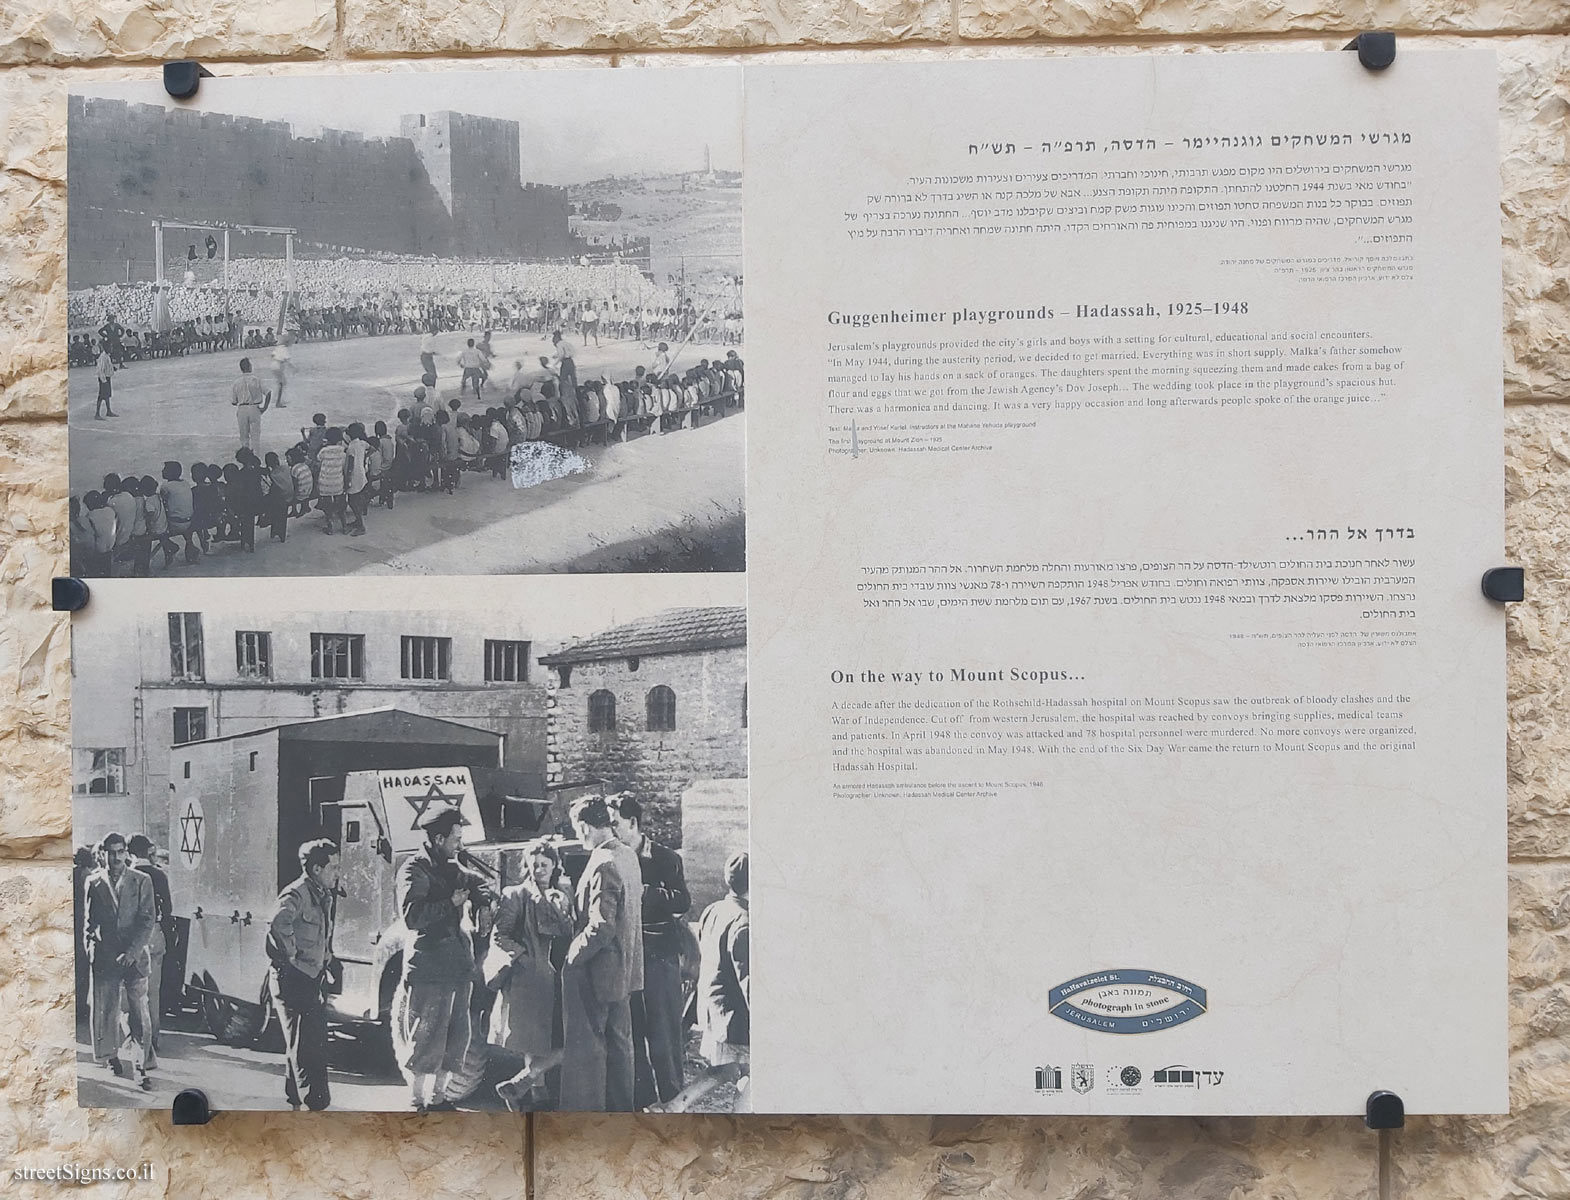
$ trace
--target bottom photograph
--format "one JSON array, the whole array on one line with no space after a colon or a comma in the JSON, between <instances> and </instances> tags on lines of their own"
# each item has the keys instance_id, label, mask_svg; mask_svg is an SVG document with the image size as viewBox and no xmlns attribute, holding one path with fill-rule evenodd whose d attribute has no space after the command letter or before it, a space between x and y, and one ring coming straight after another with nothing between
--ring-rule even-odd
<instances>
[{"instance_id":1,"label":"bottom photograph","mask_svg":"<svg viewBox=\"0 0 1570 1200\"><path fill-rule=\"evenodd\" d=\"M750 1098L746 615L741 576L641 577L635 590L615 576L377 582L375 607L334 607L343 583L295 579L286 588L234 582L101 581L73 623L73 781L78 1097L82 1107L166 1107L181 1090L201 1089L214 1109L742 1112Z\"/></svg>"}]
</instances>

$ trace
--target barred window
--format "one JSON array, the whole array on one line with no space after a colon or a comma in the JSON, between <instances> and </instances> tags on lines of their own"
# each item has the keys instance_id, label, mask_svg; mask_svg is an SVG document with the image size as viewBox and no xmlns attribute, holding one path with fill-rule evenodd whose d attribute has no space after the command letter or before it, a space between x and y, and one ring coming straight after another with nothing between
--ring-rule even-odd
<instances>
[{"instance_id":1,"label":"barred window","mask_svg":"<svg viewBox=\"0 0 1570 1200\"><path fill-rule=\"evenodd\" d=\"M78 749L73 751L73 793L87 795L126 795L125 774L125 748L107 748L103 749Z\"/></svg>"},{"instance_id":2,"label":"barred window","mask_svg":"<svg viewBox=\"0 0 1570 1200\"><path fill-rule=\"evenodd\" d=\"M601 689L590 694L588 701L588 732L593 733L609 733L615 731L615 696L611 691Z\"/></svg>"},{"instance_id":3,"label":"barred window","mask_svg":"<svg viewBox=\"0 0 1570 1200\"><path fill-rule=\"evenodd\" d=\"M524 641L486 639L485 644L485 682L527 682L529 675L530 642Z\"/></svg>"},{"instance_id":4,"label":"barred window","mask_svg":"<svg viewBox=\"0 0 1570 1200\"><path fill-rule=\"evenodd\" d=\"M271 638L269 631L236 631L236 672L243 679L268 680L272 679Z\"/></svg>"},{"instance_id":5,"label":"barred window","mask_svg":"<svg viewBox=\"0 0 1570 1200\"><path fill-rule=\"evenodd\" d=\"M676 729L676 697L673 690L663 685L659 685L649 690L646 699L647 731L672 731Z\"/></svg>"},{"instance_id":6,"label":"barred window","mask_svg":"<svg viewBox=\"0 0 1570 1200\"><path fill-rule=\"evenodd\" d=\"M207 707L178 707L173 710L173 745L181 745L207 739Z\"/></svg>"},{"instance_id":7,"label":"barred window","mask_svg":"<svg viewBox=\"0 0 1570 1200\"><path fill-rule=\"evenodd\" d=\"M313 679L324 680L337 679L360 680L364 678L364 636L356 634L311 633L311 672Z\"/></svg>"},{"instance_id":8,"label":"barred window","mask_svg":"<svg viewBox=\"0 0 1570 1200\"><path fill-rule=\"evenodd\" d=\"M170 644L171 680L202 681L205 677L201 613L168 613L168 620Z\"/></svg>"},{"instance_id":9,"label":"barred window","mask_svg":"<svg viewBox=\"0 0 1570 1200\"><path fill-rule=\"evenodd\" d=\"M446 680L450 678L451 639L438 637L404 636L402 642L401 674L403 679L418 680Z\"/></svg>"}]
</instances>

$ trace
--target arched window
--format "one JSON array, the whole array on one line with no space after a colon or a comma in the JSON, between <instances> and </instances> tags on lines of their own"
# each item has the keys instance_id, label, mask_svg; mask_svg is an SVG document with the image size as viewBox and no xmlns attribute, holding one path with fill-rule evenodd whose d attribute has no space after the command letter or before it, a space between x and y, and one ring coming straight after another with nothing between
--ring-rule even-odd
<instances>
[{"instance_id":1,"label":"arched window","mask_svg":"<svg viewBox=\"0 0 1570 1200\"><path fill-rule=\"evenodd\" d=\"M648 691L646 699L647 731L672 731L676 729L676 697L673 690L663 685L658 685Z\"/></svg>"},{"instance_id":2,"label":"arched window","mask_svg":"<svg viewBox=\"0 0 1570 1200\"><path fill-rule=\"evenodd\" d=\"M593 733L610 733L615 731L615 698L612 692L602 689L591 693L588 699L588 732Z\"/></svg>"}]
</instances>

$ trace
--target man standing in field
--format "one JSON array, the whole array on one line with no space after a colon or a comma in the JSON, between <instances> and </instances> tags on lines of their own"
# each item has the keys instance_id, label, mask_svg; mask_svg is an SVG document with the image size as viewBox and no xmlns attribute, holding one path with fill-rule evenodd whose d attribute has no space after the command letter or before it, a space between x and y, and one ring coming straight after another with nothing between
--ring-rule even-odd
<instances>
[{"instance_id":1,"label":"man standing in field","mask_svg":"<svg viewBox=\"0 0 1570 1200\"><path fill-rule=\"evenodd\" d=\"M284 400L284 392L287 375L293 371L292 357L289 347L292 341L292 335L286 333L280 340L279 345L273 348L271 355L274 386L273 395L275 406L280 409L286 407Z\"/></svg>"},{"instance_id":2,"label":"man standing in field","mask_svg":"<svg viewBox=\"0 0 1570 1200\"><path fill-rule=\"evenodd\" d=\"M96 363L97 385L97 401L95 405L95 420L116 416L112 409L112 375L116 368L106 343L100 342Z\"/></svg>"},{"instance_id":3,"label":"man standing in field","mask_svg":"<svg viewBox=\"0 0 1570 1200\"><path fill-rule=\"evenodd\" d=\"M253 373L251 360L247 357L240 360L241 378L234 383L231 402L236 411L241 448L258 452L261 442L261 414L265 412L270 402L271 396L262 383Z\"/></svg>"}]
</instances>

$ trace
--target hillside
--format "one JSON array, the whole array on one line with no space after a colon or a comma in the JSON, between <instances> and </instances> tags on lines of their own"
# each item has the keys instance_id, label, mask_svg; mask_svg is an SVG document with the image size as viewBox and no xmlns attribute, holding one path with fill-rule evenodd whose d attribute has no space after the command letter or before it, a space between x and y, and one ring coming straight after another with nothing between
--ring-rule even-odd
<instances>
[{"instance_id":1,"label":"hillside","mask_svg":"<svg viewBox=\"0 0 1570 1200\"><path fill-rule=\"evenodd\" d=\"M614 205L622 210L617 220L590 220L573 217L574 230L589 238L646 237L651 239L653 271L660 280L681 270L684 255L689 277L714 271L735 274L741 271L742 227L740 176L721 172L712 181L695 172L657 176L615 177L569 187L569 202L585 208L591 204Z\"/></svg>"}]
</instances>

